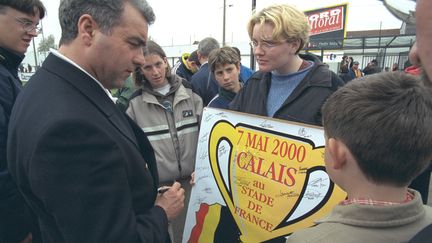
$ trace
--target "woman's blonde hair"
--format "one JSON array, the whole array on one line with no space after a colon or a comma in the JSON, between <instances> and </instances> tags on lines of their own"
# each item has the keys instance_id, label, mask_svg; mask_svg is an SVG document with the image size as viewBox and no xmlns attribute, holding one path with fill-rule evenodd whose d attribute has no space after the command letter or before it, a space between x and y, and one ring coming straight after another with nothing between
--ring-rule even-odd
<instances>
[{"instance_id":1,"label":"woman's blonde hair","mask_svg":"<svg viewBox=\"0 0 432 243\"><path fill-rule=\"evenodd\" d=\"M252 40L253 29L256 24L271 24L274 28L272 36L272 39L276 41L285 41L285 40L289 42L298 41L300 42L299 48L296 53L297 53L305 46L309 39L310 28L311 29L306 16L303 12L290 5L286 4L280 4L267 7L258 12L255 12L250 19L247 27L249 36Z\"/></svg>"}]
</instances>

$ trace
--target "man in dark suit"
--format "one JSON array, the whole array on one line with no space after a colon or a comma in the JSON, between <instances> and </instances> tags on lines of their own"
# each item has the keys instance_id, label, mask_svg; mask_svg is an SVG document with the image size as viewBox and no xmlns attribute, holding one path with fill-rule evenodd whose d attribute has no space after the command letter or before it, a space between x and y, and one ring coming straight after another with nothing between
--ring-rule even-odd
<instances>
[{"instance_id":1,"label":"man in dark suit","mask_svg":"<svg viewBox=\"0 0 432 243\"><path fill-rule=\"evenodd\" d=\"M204 106L207 106L210 101L218 94L219 86L213 74L212 74L208 64L208 58L211 51L219 48L219 44L216 39L211 37L207 37L200 41L197 52L199 60L201 64L200 69L192 76L191 81L192 87L194 92L196 93L202 98Z\"/></svg>"},{"instance_id":2,"label":"man in dark suit","mask_svg":"<svg viewBox=\"0 0 432 243\"><path fill-rule=\"evenodd\" d=\"M166 193L157 193L156 186L158 182L157 171L153 150L145 134L118 109L110 98L108 89L120 88L131 72L145 63L141 48L147 43L148 25L154 21L154 13L145 0L106 0L103 4L95 0L64 0L60 2L59 15L62 31L59 50L51 53L17 99L11 116L7 151L9 168L19 188L38 217L44 243L78 242L82 243L111 242L168 242L169 238L167 233L168 221L176 216L183 208L184 192L178 183L174 183Z\"/></svg>"},{"instance_id":3,"label":"man in dark suit","mask_svg":"<svg viewBox=\"0 0 432 243\"><path fill-rule=\"evenodd\" d=\"M40 242L36 218L33 214L23 198L20 194L7 168L7 163L6 146L9 120L13 105L21 89L22 85L18 75L19 68L23 71L24 67L22 61L32 39L38 35L40 28L38 25L40 20L44 17L46 12L43 3L39 0L2 0L0 3L0 242L4 243L15 242L27 243L33 241L35 243Z\"/></svg>"}]
</instances>

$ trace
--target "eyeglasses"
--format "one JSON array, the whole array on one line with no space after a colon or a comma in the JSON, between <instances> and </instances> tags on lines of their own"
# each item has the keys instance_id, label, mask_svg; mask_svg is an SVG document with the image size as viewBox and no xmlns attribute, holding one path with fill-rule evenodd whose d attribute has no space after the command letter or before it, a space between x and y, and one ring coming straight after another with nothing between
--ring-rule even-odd
<instances>
[{"instance_id":1,"label":"eyeglasses","mask_svg":"<svg viewBox=\"0 0 432 243\"><path fill-rule=\"evenodd\" d=\"M271 49L273 48L286 42L284 41L277 42L265 41L252 41L248 43L252 49L256 49L259 45L262 49L267 50Z\"/></svg>"},{"instance_id":2,"label":"eyeglasses","mask_svg":"<svg viewBox=\"0 0 432 243\"><path fill-rule=\"evenodd\" d=\"M30 21L28 21L15 17L15 20L21 24L23 28L26 32L32 32L34 30L38 35L42 30L42 28L36 25L34 25L34 23Z\"/></svg>"},{"instance_id":3,"label":"eyeglasses","mask_svg":"<svg viewBox=\"0 0 432 243\"><path fill-rule=\"evenodd\" d=\"M416 0L379 0L382 1L385 7L397 18L407 23L411 24L415 24L415 8Z\"/></svg>"}]
</instances>

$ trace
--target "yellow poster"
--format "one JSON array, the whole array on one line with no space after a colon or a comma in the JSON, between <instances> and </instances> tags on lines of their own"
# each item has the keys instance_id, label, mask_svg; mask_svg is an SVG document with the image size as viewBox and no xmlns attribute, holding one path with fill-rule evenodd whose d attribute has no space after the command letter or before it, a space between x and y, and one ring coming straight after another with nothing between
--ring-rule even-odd
<instances>
[{"instance_id":1,"label":"yellow poster","mask_svg":"<svg viewBox=\"0 0 432 243\"><path fill-rule=\"evenodd\" d=\"M195 172L196 183L192 190L184 233L183 242L262 242L272 240L272 242L285 242L286 237L297 229L313 226L314 221L324 216L347 195L329 179L324 166L324 136L322 128L301 124L209 108L205 108L203 115L200 131Z\"/></svg>"}]
</instances>

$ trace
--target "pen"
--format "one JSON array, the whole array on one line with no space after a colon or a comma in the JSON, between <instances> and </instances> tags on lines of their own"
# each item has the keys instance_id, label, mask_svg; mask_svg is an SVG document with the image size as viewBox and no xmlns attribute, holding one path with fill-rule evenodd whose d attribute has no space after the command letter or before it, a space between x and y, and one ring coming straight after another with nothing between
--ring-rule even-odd
<instances>
[{"instance_id":1,"label":"pen","mask_svg":"<svg viewBox=\"0 0 432 243\"><path fill-rule=\"evenodd\" d=\"M158 191L158 193L162 194L169 190L171 188L169 187L162 187L164 188L159 188Z\"/></svg>"}]
</instances>

